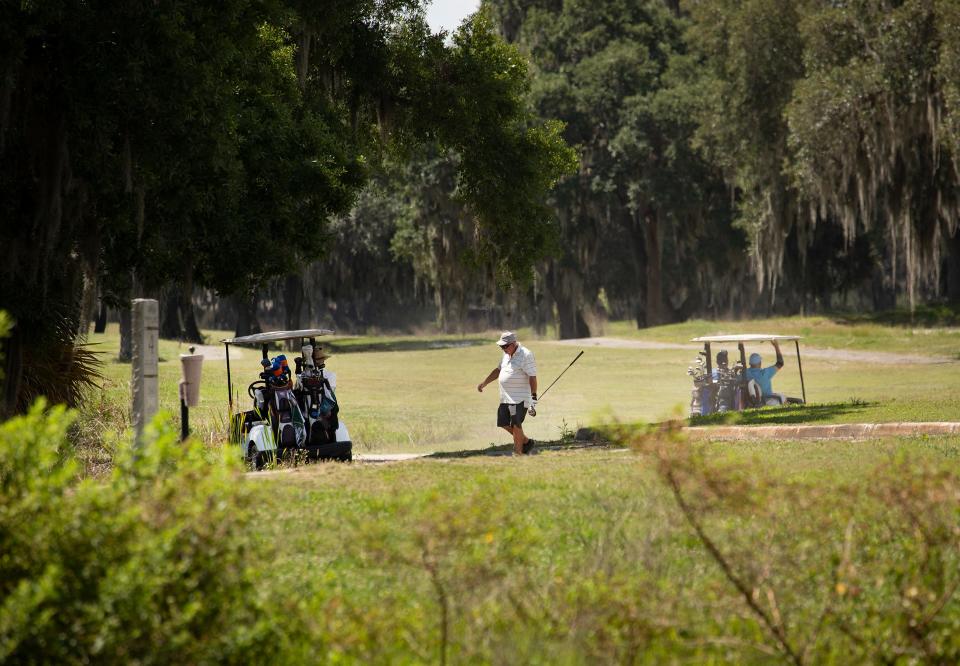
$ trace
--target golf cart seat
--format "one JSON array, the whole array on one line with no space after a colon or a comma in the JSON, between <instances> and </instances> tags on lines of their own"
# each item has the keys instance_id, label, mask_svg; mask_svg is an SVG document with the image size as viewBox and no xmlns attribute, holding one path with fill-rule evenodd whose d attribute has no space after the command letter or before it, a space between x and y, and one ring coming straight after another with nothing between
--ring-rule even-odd
<instances>
[{"instance_id":1,"label":"golf cart seat","mask_svg":"<svg viewBox=\"0 0 960 666\"><path fill-rule=\"evenodd\" d=\"M763 398L761 389L757 381L753 380L748 380L746 386L746 407L751 408L759 408L765 406L765 402Z\"/></svg>"},{"instance_id":2,"label":"golf cart seat","mask_svg":"<svg viewBox=\"0 0 960 666\"><path fill-rule=\"evenodd\" d=\"M804 404L803 399L784 395L779 393L774 395L762 396L759 384L754 380L748 380L746 388L747 402L747 406L751 408L755 408L775 406L781 406L791 404Z\"/></svg>"}]
</instances>

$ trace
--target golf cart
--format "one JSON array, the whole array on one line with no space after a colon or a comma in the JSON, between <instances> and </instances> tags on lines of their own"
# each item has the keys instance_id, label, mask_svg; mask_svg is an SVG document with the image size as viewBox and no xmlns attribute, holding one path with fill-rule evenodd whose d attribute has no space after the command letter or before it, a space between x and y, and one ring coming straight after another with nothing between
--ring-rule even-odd
<instances>
[{"instance_id":1,"label":"golf cart","mask_svg":"<svg viewBox=\"0 0 960 666\"><path fill-rule=\"evenodd\" d=\"M303 458L348 461L352 460L352 444L346 426L339 416L339 407L335 393L335 375L324 370L324 362L328 357L316 342L316 338L333 333L325 329L306 329L293 331L276 331L222 340L225 345L230 413L231 443L236 444L247 463L254 469L260 469L274 458L299 460ZM262 355L260 375L247 386L247 394L252 402L252 409L235 411L230 363L230 345L260 345ZM269 343L295 340L301 353L294 358L294 369L292 373L285 353L269 357Z\"/></svg>"},{"instance_id":2,"label":"golf cart","mask_svg":"<svg viewBox=\"0 0 960 666\"><path fill-rule=\"evenodd\" d=\"M806 398L798 336L790 336L759 334L740 334L696 337L691 342L703 343L703 348L686 373L693 378L694 385L691 401L691 416L707 415L715 412L740 411L744 409L768 406L756 382L747 378L747 354L744 345L771 342L786 342L793 341L795 345L802 393L802 398L785 397L783 403L778 400L775 404L806 404ZM719 359L714 367L713 345L736 344L739 352L739 358L730 366L727 350L720 350L717 355Z\"/></svg>"}]
</instances>

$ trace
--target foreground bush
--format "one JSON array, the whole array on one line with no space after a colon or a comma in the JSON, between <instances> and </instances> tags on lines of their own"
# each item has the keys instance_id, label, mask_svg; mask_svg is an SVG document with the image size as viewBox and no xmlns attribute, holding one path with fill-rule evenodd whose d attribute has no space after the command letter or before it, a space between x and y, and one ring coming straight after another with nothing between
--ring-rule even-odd
<instances>
[{"instance_id":1,"label":"foreground bush","mask_svg":"<svg viewBox=\"0 0 960 666\"><path fill-rule=\"evenodd\" d=\"M516 460L429 461L380 467L333 465L241 483L233 469L196 444L180 445L169 431L154 432L141 450L121 446L111 477L83 480L64 440L71 413L42 407L0 426L0 662L33 663L650 663L958 663L960 659L960 440L818 444L791 442L734 445L687 442L672 429L651 433L628 429L611 433L639 455L571 453Z\"/></svg>"},{"instance_id":2,"label":"foreground bush","mask_svg":"<svg viewBox=\"0 0 960 666\"><path fill-rule=\"evenodd\" d=\"M831 478L828 473L809 478L784 475L752 461L724 459L721 445L687 442L674 423L655 432L621 431L614 436L633 447L661 478L706 558L712 561L727 591L721 596L703 594L699 612L711 620L700 626L674 618L676 628L696 635L703 644L735 646L738 662L753 654L768 654L788 663L960 663L960 468L950 459L926 459L904 450L850 478Z\"/></svg>"},{"instance_id":3,"label":"foreground bush","mask_svg":"<svg viewBox=\"0 0 960 666\"><path fill-rule=\"evenodd\" d=\"M81 479L65 438L74 414L62 407L47 409L41 401L25 415L0 424L0 662L53 663L179 663L244 662L268 660L279 641L272 634L272 623L266 623L250 567L255 562L244 505L246 498L233 473L222 461L212 460L199 444L180 444L170 429L151 432L142 448L121 445L112 474L106 479Z\"/></svg>"}]
</instances>

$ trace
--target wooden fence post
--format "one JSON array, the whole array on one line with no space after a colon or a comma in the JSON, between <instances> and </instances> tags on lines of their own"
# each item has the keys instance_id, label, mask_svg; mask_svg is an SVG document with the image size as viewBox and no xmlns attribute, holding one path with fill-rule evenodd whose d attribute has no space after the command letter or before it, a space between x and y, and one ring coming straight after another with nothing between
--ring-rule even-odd
<instances>
[{"instance_id":1,"label":"wooden fence post","mask_svg":"<svg viewBox=\"0 0 960 666\"><path fill-rule=\"evenodd\" d=\"M158 353L159 311L157 299L133 299L132 306L132 415L137 445L141 444L141 438L144 426L151 420L158 410Z\"/></svg>"}]
</instances>

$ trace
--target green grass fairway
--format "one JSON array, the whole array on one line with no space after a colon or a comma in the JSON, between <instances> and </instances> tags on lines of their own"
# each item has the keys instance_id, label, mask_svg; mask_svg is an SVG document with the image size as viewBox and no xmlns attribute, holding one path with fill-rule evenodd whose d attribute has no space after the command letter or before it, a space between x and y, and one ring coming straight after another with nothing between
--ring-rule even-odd
<instances>
[{"instance_id":1,"label":"green grass fairway","mask_svg":"<svg viewBox=\"0 0 960 666\"><path fill-rule=\"evenodd\" d=\"M257 572L257 596L281 631L276 643L285 663L781 663L782 650L724 572L731 571L768 615L779 618L791 649L802 649L806 663L956 663L956 627L960 625L960 532L960 436L838 441L695 442L650 438L637 440L636 450L609 448L545 451L530 457L448 456L391 464L319 464L228 476L229 489L240 492L236 514L253 520L242 534L251 540L248 566ZM490 335L331 339L335 354L327 365L338 374L338 394L358 452L474 450L507 442L493 425L497 387L478 395L475 386L500 360ZM527 429L536 440L560 440L564 432L599 421L654 421L686 409L691 389L685 368L698 349L591 347L547 397ZM840 422L956 420L960 414L960 362L873 363L812 356L803 363L810 405L801 410L767 410L745 417L743 422ZM109 360L104 392L85 409L77 428L93 441L126 425L130 366ZM209 444L222 444L226 410L226 370L221 359L205 363L201 407L192 413L196 433ZM544 388L577 354L577 346L523 336L538 358ZM161 406L175 414L180 345L161 342ZM679 344L693 335L723 331L727 324L695 323L623 336ZM893 340L902 329L883 326L859 350L918 354ZM257 374L259 352L242 349L231 365L239 392ZM774 386L798 394L799 380L791 356ZM744 329L785 332L807 320L739 323ZM112 360L118 342L115 328L96 340ZM832 336L858 337L858 324L829 324ZM929 334L943 357L954 334L945 330ZM725 563L725 570L692 526L691 514Z\"/></svg>"},{"instance_id":2,"label":"green grass fairway","mask_svg":"<svg viewBox=\"0 0 960 666\"><path fill-rule=\"evenodd\" d=\"M339 649L349 662L438 662L445 606L449 625L447 648L455 663L627 663L642 653L642 663L771 663L770 641L696 539L666 488L653 472L651 460L628 451L590 450L541 454L527 458L478 458L382 465L322 465L246 477L269 566L264 569L263 582L277 597L299 599L323 636L312 649ZM859 442L773 442L708 445L709 471L735 464L762 481L748 491L756 506L735 499L703 512L710 534L737 570L767 595L774 594L794 636L813 636L812 650L830 663L831 650L854 645L835 628L845 620L832 618L819 630L816 619L838 585L830 579L852 524L857 534L849 554L862 586L885 586L861 601L866 605L896 603L896 587L913 578L897 549L910 540L911 522L900 522L871 496L874 477L894 484L900 476L875 473L905 455L943 472L957 471L960 437ZM866 642L879 650L893 634L878 634ZM955 620L958 605L951 603L942 612ZM738 495L737 484L726 484L721 492ZM871 636L867 623L857 626L857 634ZM904 541L886 543L902 530Z\"/></svg>"},{"instance_id":3,"label":"green grass fairway","mask_svg":"<svg viewBox=\"0 0 960 666\"><path fill-rule=\"evenodd\" d=\"M330 338L335 353L327 367L337 373L342 414L359 453L475 449L506 442L506 435L494 427L498 388L493 383L480 395L475 386L500 360L494 333L484 335L365 338ZM549 393L534 418L528 417L525 430L536 440L557 440L570 431L600 420L653 421L688 412L691 383L684 371L699 349L693 344L684 349L644 349L592 347ZM811 422L817 423L957 420L960 416L960 362L891 364L804 356L803 366L809 409L788 411L779 421L773 412L764 412L763 422ZM911 329L873 324L844 324L822 319L794 319L730 323L693 322L638 331L623 323L611 323L606 333L682 345L695 335L748 330L808 335L810 347L955 356L960 346L960 334L954 329ZM106 358L104 391L86 409L81 427L93 431L115 432L128 426L130 365L116 362L118 335L115 325L104 335L91 337ZM226 372L221 347L214 347L221 359L205 362L201 406L190 412L195 434L212 443L223 441L227 414ZM521 335L537 357L542 389L566 367L580 348ZM186 352L186 346L161 340L160 355L161 407L177 417L178 354ZM231 354L236 404L247 406L246 385L258 376L259 351L236 348ZM777 390L800 396L800 382L792 349L785 348L786 366L773 383ZM208 331L208 339L214 344L226 334ZM772 350L766 344L758 349L772 362Z\"/></svg>"}]
</instances>

